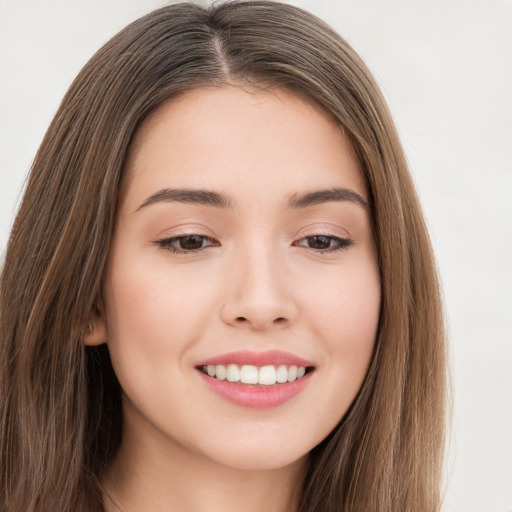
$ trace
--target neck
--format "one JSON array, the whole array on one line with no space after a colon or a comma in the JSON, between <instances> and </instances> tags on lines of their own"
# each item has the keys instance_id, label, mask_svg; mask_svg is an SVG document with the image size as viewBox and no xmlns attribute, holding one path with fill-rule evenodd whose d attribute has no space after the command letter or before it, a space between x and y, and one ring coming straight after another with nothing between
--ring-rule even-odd
<instances>
[{"instance_id":1,"label":"neck","mask_svg":"<svg viewBox=\"0 0 512 512\"><path fill-rule=\"evenodd\" d=\"M208 511L213 512L292 512L298 511L307 462L306 456L285 467L251 470L229 467L208 459L167 438L163 444L148 436L140 437L125 428L122 445L112 465L102 481L105 492L105 508L107 512L132 512L142 510L150 510L154 512Z\"/></svg>"}]
</instances>

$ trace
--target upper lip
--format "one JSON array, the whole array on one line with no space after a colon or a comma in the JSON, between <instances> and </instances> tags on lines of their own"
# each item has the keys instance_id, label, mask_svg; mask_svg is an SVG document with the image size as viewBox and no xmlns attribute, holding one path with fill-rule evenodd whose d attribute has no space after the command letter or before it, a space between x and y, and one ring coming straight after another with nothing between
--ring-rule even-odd
<instances>
[{"instance_id":1,"label":"upper lip","mask_svg":"<svg viewBox=\"0 0 512 512\"><path fill-rule=\"evenodd\" d=\"M226 365L230 364L262 366L273 365L295 365L299 367L314 367L313 363L309 361L290 353L279 350L255 351L244 350L226 353L199 362L196 366L219 365Z\"/></svg>"}]
</instances>

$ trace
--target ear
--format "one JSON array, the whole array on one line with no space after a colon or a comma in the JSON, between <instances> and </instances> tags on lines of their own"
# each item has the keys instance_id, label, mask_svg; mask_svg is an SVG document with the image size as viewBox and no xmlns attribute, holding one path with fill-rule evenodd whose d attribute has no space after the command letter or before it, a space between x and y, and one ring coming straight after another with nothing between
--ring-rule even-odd
<instances>
[{"instance_id":1,"label":"ear","mask_svg":"<svg viewBox=\"0 0 512 512\"><path fill-rule=\"evenodd\" d=\"M105 312L102 299L98 298L91 310L87 324L84 326L82 338L84 344L88 346L97 346L107 342L107 333L105 317Z\"/></svg>"}]
</instances>

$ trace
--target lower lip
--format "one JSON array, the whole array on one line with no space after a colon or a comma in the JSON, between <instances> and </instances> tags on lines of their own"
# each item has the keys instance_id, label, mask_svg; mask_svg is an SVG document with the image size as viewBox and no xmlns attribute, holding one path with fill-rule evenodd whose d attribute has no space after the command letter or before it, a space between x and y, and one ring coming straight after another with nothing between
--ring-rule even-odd
<instances>
[{"instance_id":1,"label":"lower lip","mask_svg":"<svg viewBox=\"0 0 512 512\"><path fill-rule=\"evenodd\" d=\"M223 381L210 377L198 370L201 376L210 389L228 401L241 407L262 409L276 407L285 403L300 393L309 382L312 372L307 374L303 377L292 382L267 386L261 386L249 385L238 383L233 383L225 380Z\"/></svg>"}]
</instances>

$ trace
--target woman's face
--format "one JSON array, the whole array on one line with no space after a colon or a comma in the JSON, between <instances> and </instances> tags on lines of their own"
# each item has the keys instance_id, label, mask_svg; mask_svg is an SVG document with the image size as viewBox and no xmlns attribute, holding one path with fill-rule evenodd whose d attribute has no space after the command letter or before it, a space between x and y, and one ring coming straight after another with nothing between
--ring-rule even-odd
<instances>
[{"instance_id":1,"label":"woman's face","mask_svg":"<svg viewBox=\"0 0 512 512\"><path fill-rule=\"evenodd\" d=\"M96 332L105 332L115 372L123 390L125 440L146 439L163 451L176 449L234 468L272 469L296 462L329 434L345 414L361 386L370 361L376 335L380 304L379 274L366 191L356 157L341 130L321 110L287 92L227 87L195 90L164 104L140 128L129 158L103 290L103 305Z\"/></svg>"}]
</instances>

